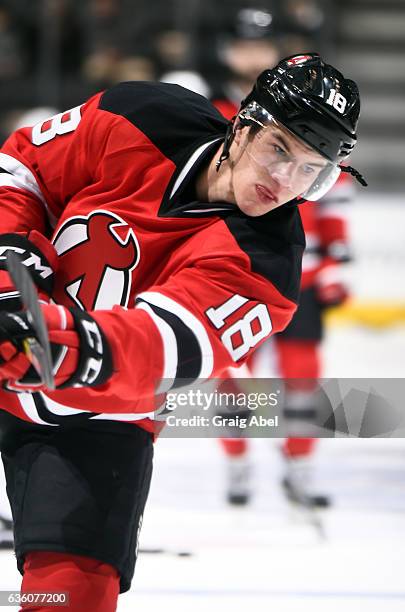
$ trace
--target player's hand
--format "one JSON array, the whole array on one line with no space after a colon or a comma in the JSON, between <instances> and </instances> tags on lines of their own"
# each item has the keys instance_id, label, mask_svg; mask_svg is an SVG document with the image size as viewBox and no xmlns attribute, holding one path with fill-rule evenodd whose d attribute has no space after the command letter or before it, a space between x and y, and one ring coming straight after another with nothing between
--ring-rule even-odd
<instances>
[{"instance_id":1,"label":"player's hand","mask_svg":"<svg viewBox=\"0 0 405 612\"><path fill-rule=\"evenodd\" d=\"M347 286L342 277L340 265L336 263L328 263L321 267L316 278L316 290L319 303L324 307L329 307L342 305L348 299L350 294Z\"/></svg>"},{"instance_id":2,"label":"player's hand","mask_svg":"<svg viewBox=\"0 0 405 612\"><path fill-rule=\"evenodd\" d=\"M35 230L31 230L28 234L16 233L0 234L0 311L12 312L21 310L22 306L19 296L7 271L6 262L8 252L13 251L17 253L28 270L34 283L38 289L41 301L48 302L53 290L54 278L58 262L58 256L52 243L44 236Z\"/></svg>"},{"instance_id":3,"label":"player's hand","mask_svg":"<svg viewBox=\"0 0 405 612\"><path fill-rule=\"evenodd\" d=\"M77 309L68 309L59 305L42 305L42 310L48 330L52 356L54 377L56 388L92 386L101 385L109 379L113 372L110 347L104 334L100 327L88 313ZM31 391L46 390L37 373L24 351L24 339L37 336L24 310L14 313L0 312L0 380L7 389L17 391Z\"/></svg>"}]
</instances>

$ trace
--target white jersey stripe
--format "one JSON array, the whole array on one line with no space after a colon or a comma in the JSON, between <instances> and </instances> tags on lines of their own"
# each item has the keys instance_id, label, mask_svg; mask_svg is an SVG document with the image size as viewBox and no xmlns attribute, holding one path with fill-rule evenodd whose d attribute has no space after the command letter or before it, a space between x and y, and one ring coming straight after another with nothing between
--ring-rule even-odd
<instances>
[{"instance_id":1,"label":"white jersey stripe","mask_svg":"<svg viewBox=\"0 0 405 612\"><path fill-rule=\"evenodd\" d=\"M13 298L17 298L20 295L18 291L13 291L9 292L0 294L0 300Z\"/></svg>"},{"instance_id":2,"label":"white jersey stripe","mask_svg":"<svg viewBox=\"0 0 405 612\"><path fill-rule=\"evenodd\" d=\"M41 191L33 173L23 164L13 157L3 153L0 153L0 167L7 171L8 174L2 173L0 176L2 185L9 185L30 191L35 195L45 204L45 199Z\"/></svg>"},{"instance_id":3,"label":"white jersey stripe","mask_svg":"<svg viewBox=\"0 0 405 612\"><path fill-rule=\"evenodd\" d=\"M48 423L40 418L35 404L33 395L30 393L18 393L17 397L24 411L31 421L38 424L45 425L58 426L52 423Z\"/></svg>"},{"instance_id":4,"label":"white jersey stripe","mask_svg":"<svg viewBox=\"0 0 405 612\"><path fill-rule=\"evenodd\" d=\"M48 397L44 393L40 392L47 409L54 414L60 416L69 416L84 413L91 414L91 412L62 404ZM139 420L146 418L154 419L154 412L149 412L147 413L118 413L114 414L106 413L97 414L90 420L96 420L130 421Z\"/></svg>"},{"instance_id":5,"label":"white jersey stripe","mask_svg":"<svg viewBox=\"0 0 405 612\"><path fill-rule=\"evenodd\" d=\"M155 412L154 412L140 413L103 413L95 416L90 420L101 420L120 421L124 422L141 420L146 419L155 420Z\"/></svg>"},{"instance_id":6,"label":"white jersey stripe","mask_svg":"<svg viewBox=\"0 0 405 612\"><path fill-rule=\"evenodd\" d=\"M183 211L183 212L187 213L204 214L208 212L212 212L225 211L229 210L229 208L221 207L216 207L218 208L195 209L191 209Z\"/></svg>"},{"instance_id":7,"label":"white jersey stripe","mask_svg":"<svg viewBox=\"0 0 405 612\"><path fill-rule=\"evenodd\" d=\"M23 164L18 160L13 157L3 153L0 153L0 168L6 169L6 173L0 173L0 186L7 186L25 190L28 191L34 195L42 202L45 207L51 223L55 225L56 223L56 219L49 210L44 196L33 173Z\"/></svg>"},{"instance_id":8,"label":"white jersey stripe","mask_svg":"<svg viewBox=\"0 0 405 612\"><path fill-rule=\"evenodd\" d=\"M173 386L176 376L178 360L178 350L176 337L171 327L165 320L158 316L148 304L143 301L136 306L137 309L141 309L147 312L155 324L160 334L163 343L164 359L164 363L161 384L157 390L157 393L163 393L167 391Z\"/></svg>"},{"instance_id":9,"label":"white jersey stripe","mask_svg":"<svg viewBox=\"0 0 405 612\"><path fill-rule=\"evenodd\" d=\"M213 143L217 141L221 140L221 138L217 138L202 145L197 149L193 153L182 169L177 178L174 185L171 193L169 198L172 198L178 190L182 183L193 166L197 162L199 158L208 147Z\"/></svg>"},{"instance_id":10,"label":"white jersey stripe","mask_svg":"<svg viewBox=\"0 0 405 612\"><path fill-rule=\"evenodd\" d=\"M53 426L59 427L59 424L46 422L39 416L34 400L34 396L30 393L18 393L18 399L25 413L32 422L42 425ZM89 411L64 405L48 397L42 392L40 392L41 396L48 411L57 416L69 416L81 414L91 414ZM121 421L126 422L140 420L147 418L154 419L155 412L148 412L146 413L103 413L95 415L91 420L102 420Z\"/></svg>"},{"instance_id":11,"label":"white jersey stripe","mask_svg":"<svg viewBox=\"0 0 405 612\"><path fill-rule=\"evenodd\" d=\"M91 412L62 404L50 398L41 392L41 395L47 409L52 413L58 416L69 416L83 413L86 414L91 414ZM145 418L149 418L153 419L154 412L150 412L146 413L116 413L112 414L108 413L103 413L95 415L91 420L103 420L126 421L140 420Z\"/></svg>"},{"instance_id":12,"label":"white jersey stripe","mask_svg":"<svg viewBox=\"0 0 405 612\"><path fill-rule=\"evenodd\" d=\"M138 295L137 298L175 314L193 333L201 349L202 359L201 369L198 378L205 379L211 376L214 362L213 351L208 334L200 320L186 308L167 296L158 292L145 292Z\"/></svg>"}]
</instances>

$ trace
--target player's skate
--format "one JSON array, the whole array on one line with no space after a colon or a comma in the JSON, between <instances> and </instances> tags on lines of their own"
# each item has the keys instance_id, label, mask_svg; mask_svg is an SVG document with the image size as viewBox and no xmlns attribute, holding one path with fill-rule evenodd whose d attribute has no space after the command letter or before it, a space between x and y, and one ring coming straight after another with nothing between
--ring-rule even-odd
<instances>
[{"instance_id":1,"label":"player's skate","mask_svg":"<svg viewBox=\"0 0 405 612\"><path fill-rule=\"evenodd\" d=\"M288 500L306 507L317 508L325 508L330 506L331 502L330 498L326 495L318 492L314 489L313 480L313 469L312 462L306 458L296 457L285 457L286 461L286 470L284 478L282 480L282 488Z\"/></svg>"},{"instance_id":2,"label":"player's skate","mask_svg":"<svg viewBox=\"0 0 405 612\"><path fill-rule=\"evenodd\" d=\"M14 547L13 532L13 525L12 521L0 515L0 549L11 549Z\"/></svg>"},{"instance_id":3,"label":"player's skate","mask_svg":"<svg viewBox=\"0 0 405 612\"><path fill-rule=\"evenodd\" d=\"M245 505L250 502L251 492L251 467L247 457L243 456L231 456L227 457L227 499L230 504L235 505Z\"/></svg>"}]
</instances>

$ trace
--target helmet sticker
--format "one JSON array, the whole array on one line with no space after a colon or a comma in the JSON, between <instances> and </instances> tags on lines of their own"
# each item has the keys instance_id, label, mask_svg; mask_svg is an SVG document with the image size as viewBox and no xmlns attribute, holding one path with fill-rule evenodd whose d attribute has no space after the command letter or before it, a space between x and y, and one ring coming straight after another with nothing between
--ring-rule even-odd
<instances>
[{"instance_id":1,"label":"helmet sticker","mask_svg":"<svg viewBox=\"0 0 405 612\"><path fill-rule=\"evenodd\" d=\"M297 56L290 58L287 63L288 66L300 65L306 63L306 61L312 59L312 56L308 55L297 55Z\"/></svg>"},{"instance_id":2,"label":"helmet sticker","mask_svg":"<svg viewBox=\"0 0 405 612\"><path fill-rule=\"evenodd\" d=\"M340 93L335 90L337 89L331 89L330 94L327 100L326 101L327 104L329 104L339 112L342 114L344 113L347 105L347 101L345 97Z\"/></svg>"}]
</instances>

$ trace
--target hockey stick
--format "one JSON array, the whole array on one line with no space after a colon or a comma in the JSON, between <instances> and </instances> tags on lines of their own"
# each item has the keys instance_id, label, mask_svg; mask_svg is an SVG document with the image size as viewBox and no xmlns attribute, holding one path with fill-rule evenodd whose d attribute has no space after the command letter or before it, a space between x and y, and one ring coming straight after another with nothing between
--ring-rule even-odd
<instances>
[{"instance_id":1,"label":"hockey stick","mask_svg":"<svg viewBox=\"0 0 405 612\"><path fill-rule=\"evenodd\" d=\"M55 389L55 386L52 369L52 360L47 328L44 319L40 306L37 290L32 280L28 271L16 253L10 251L7 256L7 269L16 288L19 292L21 301L26 311L31 324L35 331L37 337L32 337L26 338L23 342L24 352L35 368L42 381L48 389Z\"/></svg>"}]
</instances>

